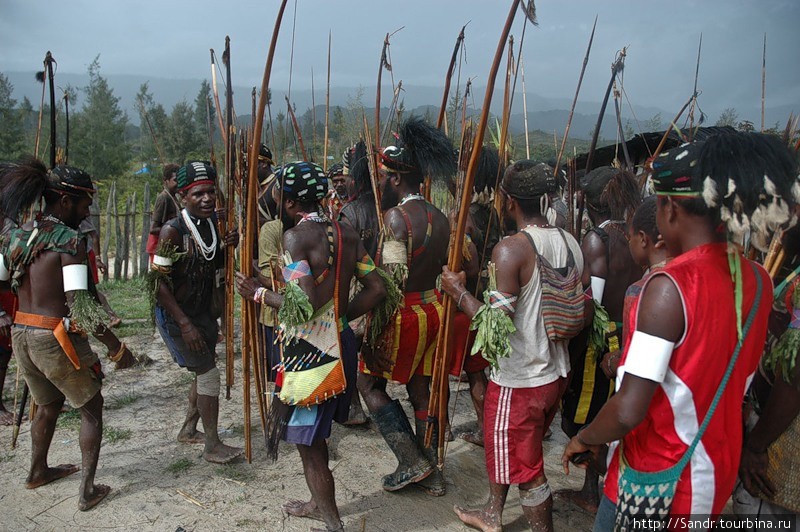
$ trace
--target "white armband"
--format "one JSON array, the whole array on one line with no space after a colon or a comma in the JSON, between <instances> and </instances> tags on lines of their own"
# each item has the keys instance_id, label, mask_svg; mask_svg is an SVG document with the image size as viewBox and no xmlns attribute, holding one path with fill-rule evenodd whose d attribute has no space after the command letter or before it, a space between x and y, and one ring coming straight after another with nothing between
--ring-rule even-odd
<instances>
[{"instance_id":1,"label":"white armband","mask_svg":"<svg viewBox=\"0 0 800 532\"><path fill-rule=\"evenodd\" d=\"M173 265L173 260L170 258L157 255L153 255L153 264L157 266L169 267Z\"/></svg>"},{"instance_id":2,"label":"white armband","mask_svg":"<svg viewBox=\"0 0 800 532\"><path fill-rule=\"evenodd\" d=\"M606 280L602 278L591 276L591 282L592 296L595 301L599 304L601 304L605 286Z\"/></svg>"},{"instance_id":3,"label":"white armband","mask_svg":"<svg viewBox=\"0 0 800 532\"><path fill-rule=\"evenodd\" d=\"M659 383L664 381L675 343L637 330L633 334L624 365L625 373L630 374Z\"/></svg>"},{"instance_id":4,"label":"white armband","mask_svg":"<svg viewBox=\"0 0 800 532\"><path fill-rule=\"evenodd\" d=\"M71 264L62 267L63 284L65 293L70 291L81 290L88 290L88 266L84 264Z\"/></svg>"},{"instance_id":5,"label":"white armband","mask_svg":"<svg viewBox=\"0 0 800 532\"><path fill-rule=\"evenodd\" d=\"M6 281L10 280L10 273L7 267L6 262L6 258L4 255L0 255L0 281Z\"/></svg>"}]
</instances>

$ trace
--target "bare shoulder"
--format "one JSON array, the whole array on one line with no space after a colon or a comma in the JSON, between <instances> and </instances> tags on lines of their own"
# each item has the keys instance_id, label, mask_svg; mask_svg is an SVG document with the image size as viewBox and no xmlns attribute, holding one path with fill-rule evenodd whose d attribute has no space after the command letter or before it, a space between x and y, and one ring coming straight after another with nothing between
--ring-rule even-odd
<instances>
[{"instance_id":1,"label":"bare shoulder","mask_svg":"<svg viewBox=\"0 0 800 532\"><path fill-rule=\"evenodd\" d=\"M159 235L159 240L165 240L170 242L174 245L181 247L182 245L180 235L177 229L171 224L166 224L162 226Z\"/></svg>"},{"instance_id":2,"label":"bare shoulder","mask_svg":"<svg viewBox=\"0 0 800 532\"><path fill-rule=\"evenodd\" d=\"M580 247L586 256L602 255L605 256L605 244L600 236L593 231L589 231L584 237Z\"/></svg>"},{"instance_id":3,"label":"bare shoulder","mask_svg":"<svg viewBox=\"0 0 800 532\"><path fill-rule=\"evenodd\" d=\"M492 261L496 264L512 264L521 261L523 257L528 254L527 252L533 253L533 250L527 241L526 237L519 232L502 240L495 245L492 254Z\"/></svg>"},{"instance_id":4,"label":"bare shoulder","mask_svg":"<svg viewBox=\"0 0 800 532\"><path fill-rule=\"evenodd\" d=\"M667 275L661 272L657 272L648 279L641 293L637 321L637 330L675 342L679 340L683 333L685 325L683 302L680 292L672 279Z\"/></svg>"}]
</instances>

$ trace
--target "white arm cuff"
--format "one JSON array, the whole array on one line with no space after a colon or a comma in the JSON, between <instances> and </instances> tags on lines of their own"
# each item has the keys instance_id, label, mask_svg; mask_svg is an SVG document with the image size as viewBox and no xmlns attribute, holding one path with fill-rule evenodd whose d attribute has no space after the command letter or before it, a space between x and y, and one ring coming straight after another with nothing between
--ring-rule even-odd
<instances>
[{"instance_id":1,"label":"white arm cuff","mask_svg":"<svg viewBox=\"0 0 800 532\"><path fill-rule=\"evenodd\" d=\"M163 266L167 267L173 265L173 260L170 258L157 255L153 255L153 264L159 266Z\"/></svg>"},{"instance_id":2,"label":"white arm cuff","mask_svg":"<svg viewBox=\"0 0 800 532\"><path fill-rule=\"evenodd\" d=\"M606 280L602 278L591 276L591 282L592 296L595 301L599 304L601 304L605 286Z\"/></svg>"},{"instance_id":3,"label":"white arm cuff","mask_svg":"<svg viewBox=\"0 0 800 532\"><path fill-rule=\"evenodd\" d=\"M88 266L84 264L71 264L62 267L62 271L64 290L65 293L70 291L79 290L88 290Z\"/></svg>"},{"instance_id":4,"label":"white arm cuff","mask_svg":"<svg viewBox=\"0 0 800 532\"><path fill-rule=\"evenodd\" d=\"M6 258L4 255L0 255L0 281L8 281L10 278L10 273L7 267L6 262Z\"/></svg>"},{"instance_id":5,"label":"white arm cuff","mask_svg":"<svg viewBox=\"0 0 800 532\"><path fill-rule=\"evenodd\" d=\"M624 365L624 372L630 374L659 383L664 381L675 343L637 330L633 334Z\"/></svg>"}]
</instances>

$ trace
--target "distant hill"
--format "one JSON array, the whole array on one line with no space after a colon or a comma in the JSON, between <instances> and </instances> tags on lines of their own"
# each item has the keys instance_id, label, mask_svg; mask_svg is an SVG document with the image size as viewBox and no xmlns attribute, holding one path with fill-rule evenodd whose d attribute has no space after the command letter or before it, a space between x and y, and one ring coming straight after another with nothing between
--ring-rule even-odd
<instances>
[{"instance_id":1,"label":"distant hill","mask_svg":"<svg viewBox=\"0 0 800 532\"><path fill-rule=\"evenodd\" d=\"M139 119L135 106L135 97L142 83L149 82L149 90L168 112L177 103L183 100L191 103L196 98L202 79L170 79L137 75L105 75L133 125L138 125ZM548 98L531 92L527 94L528 127L546 132L556 131L560 137L564 132L572 97ZM436 116L443 89L436 87L404 85L402 95L406 112L423 115L429 107ZM584 100L577 103L569 137L584 139L589 137L596 121L600 105L599 101ZM33 72L4 72L14 87L13 98L19 100L27 96L37 109L41 96L41 85L34 78ZM374 104L374 87L331 87L331 104L345 106L361 93L361 102L365 107L368 116L373 116L369 106ZM250 114L252 87L234 86L234 105L240 119ZM633 111L642 123L660 112L663 121L671 120L677 110L635 104ZM800 111L789 106L767 107L766 122L769 128L778 122L782 128L792 111L796 114ZM88 74L57 73L56 78L57 84L62 87L69 85L80 88L88 84ZM292 92L291 99L300 115L312 106L311 90L296 90ZM707 125L712 125L726 106L725 102L705 101L701 98L701 105L708 115ZM601 131L603 138L612 139L616 137L616 126L611 101ZM740 120L747 119L760 125L760 107L747 109L737 108ZM273 88L273 115L284 106L285 88ZM512 135L524 132L523 114L518 112L513 114L510 129ZM321 120L320 108L324 114L324 90L316 90L317 120ZM496 114L501 108L502 90L497 89L491 110ZM382 107L388 108L391 102L391 91L384 89ZM517 93L513 108L519 112L522 108L521 93ZM486 88L473 87L476 103ZM632 117L627 103L623 108L623 118ZM80 92L77 105L82 105Z\"/></svg>"}]
</instances>

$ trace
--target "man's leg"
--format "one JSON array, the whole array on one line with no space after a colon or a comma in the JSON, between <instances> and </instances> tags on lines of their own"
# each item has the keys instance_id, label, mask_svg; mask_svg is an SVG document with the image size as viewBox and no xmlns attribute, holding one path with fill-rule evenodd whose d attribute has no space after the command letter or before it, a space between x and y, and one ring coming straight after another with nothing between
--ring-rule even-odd
<instances>
[{"instance_id":1,"label":"man's leg","mask_svg":"<svg viewBox=\"0 0 800 532\"><path fill-rule=\"evenodd\" d=\"M196 379L192 383L189 394L189 406L184 423L177 437L177 441L185 443L205 443L205 435L201 432L197 430L197 425L200 418L200 413L197 406L197 384Z\"/></svg>"},{"instance_id":2,"label":"man's leg","mask_svg":"<svg viewBox=\"0 0 800 532\"><path fill-rule=\"evenodd\" d=\"M6 408L2 401L2 395L4 390L4 386L7 373L7 369L9 364L12 352L9 350L4 348L0 348L0 425L9 426L13 424L14 420L14 413L6 409Z\"/></svg>"},{"instance_id":3,"label":"man's leg","mask_svg":"<svg viewBox=\"0 0 800 532\"><path fill-rule=\"evenodd\" d=\"M570 502L591 513L596 513L600 500L598 467L602 465L593 460L584 471L584 482L581 490L565 489L556 490L555 495ZM566 417L562 417L561 427L567 436L571 438L575 436L583 425L577 425Z\"/></svg>"},{"instance_id":4,"label":"man's leg","mask_svg":"<svg viewBox=\"0 0 800 532\"><path fill-rule=\"evenodd\" d=\"M398 400L392 401L386 393L386 380L381 378L359 373L357 382L359 390L363 395L374 422L390 448L398 460L398 466L394 473L384 476L383 481L383 488L388 491L396 491L409 484L423 479L432 473L432 469L428 461L415 441L414 432Z\"/></svg>"},{"instance_id":5,"label":"man's leg","mask_svg":"<svg viewBox=\"0 0 800 532\"><path fill-rule=\"evenodd\" d=\"M196 382L197 400L197 407L202 420L205 433L205 445L203 456L205 460L215 463L227 463L234 459L242 454L243 449L225 445L220 439L217 430L219 407L220 375L218 369L215 367L202 373L198 373Z\"/></svg>"},{"instance_id":6,"label":"man's leg","mask_svg":"<svg viewBox=\"0 0 800 532\"><path fill-rule=\"evenodd\" d=\"M431 496L443 496L446 492L446 486L444 478L437 466L438 460L437 451L438 447L439 427L434 427L432 434L430 446L426 447L424 443L428 416L428 408L430 396L430 385L431 377L414 375L406 386L415 414L416 441L419 448L429 463L432 469L431 475L419 481L419 485Z\"/></svg>"},{"instance_id":7,"label":"man's leg","mask_svg":"<svg viewBox=\"0 0 800 532\"><path fill-rule=\"evenodd\" d=\"M530 526L532 531L553 532L552 509L553 501L551 492L545 476L543 474L531 482L519 485L520 495L520 500L523 512Z\"/></svg>"},{"instance_id":8,"label":"man's leg","mask_svg":"<svg viewBox=\"0 0 800 532\"><path fill-rule=\"evenodd\" d=\"M79 438L82 457L82 475L78 508L82 511L89 510L99 503L109 493L111 488L105 485L95 485L94 481L100 450L102 435L102 409L104 400L99 390L92 399L80 408L81 418L81 425Z\"/></svg>"},{"instance_id":9,"label":"man's leg","mask_svg":"<svg viewBox=\"0 0 800 532\"><path fill-rule=\"evenodd\" d=\"M33 489L76 472L80 469L73 464L63 464L52 468L48 466L47 458L49 449L53 436L58 416L64 403L63 397L46 405L39 405L37 412L31 423L31 438L32 442L31 467L25 486L28 489Z\"/></svg>"},{"instance_id":10,"label":"man's leg","mask_svg":"<svg viewBox=\"0 0 800 532\"><path fill-rule=\"evenodd\" d=\"M483 508L474 510L468 510L458 506L454 506L454 510L461 521L468 525L479 529L485 532L500 532L502 529L502 515L503 509L509 489L509 485L490 483L490 490L489 497Z\"/></svg>"},{"instance_id":11,"label":"man's leg","mask_svg":"<svg viewBox=\"0 0 800 532\"><path fill-rule=\"evenodd\" d=\"M325 439L317 439L311 446L297 445L298 450L303 464L304 474L308 487L311 493L311 502L304 504L309 513L303 516L321 520L325 522L327 529L331 531L343 530L342 524L335 499L335 485L333 477L328 465L328 448ZM291 511L287 508L285 509L294 515L301 515Z\"/></svg>"},{"instance_id":12,"label":"man's leg","mask_svg":"<svg viewBox=\"0 0 800 532\"><path fill-rule=\"evenodd\" d=\"M484 445L483 434L484 402L488 381L484 371L467 372L470 393L476 415L478 429L473 432L467 432L461 435L462 439L468 442L482 447Z\"/></svg>"}]
</instances>

